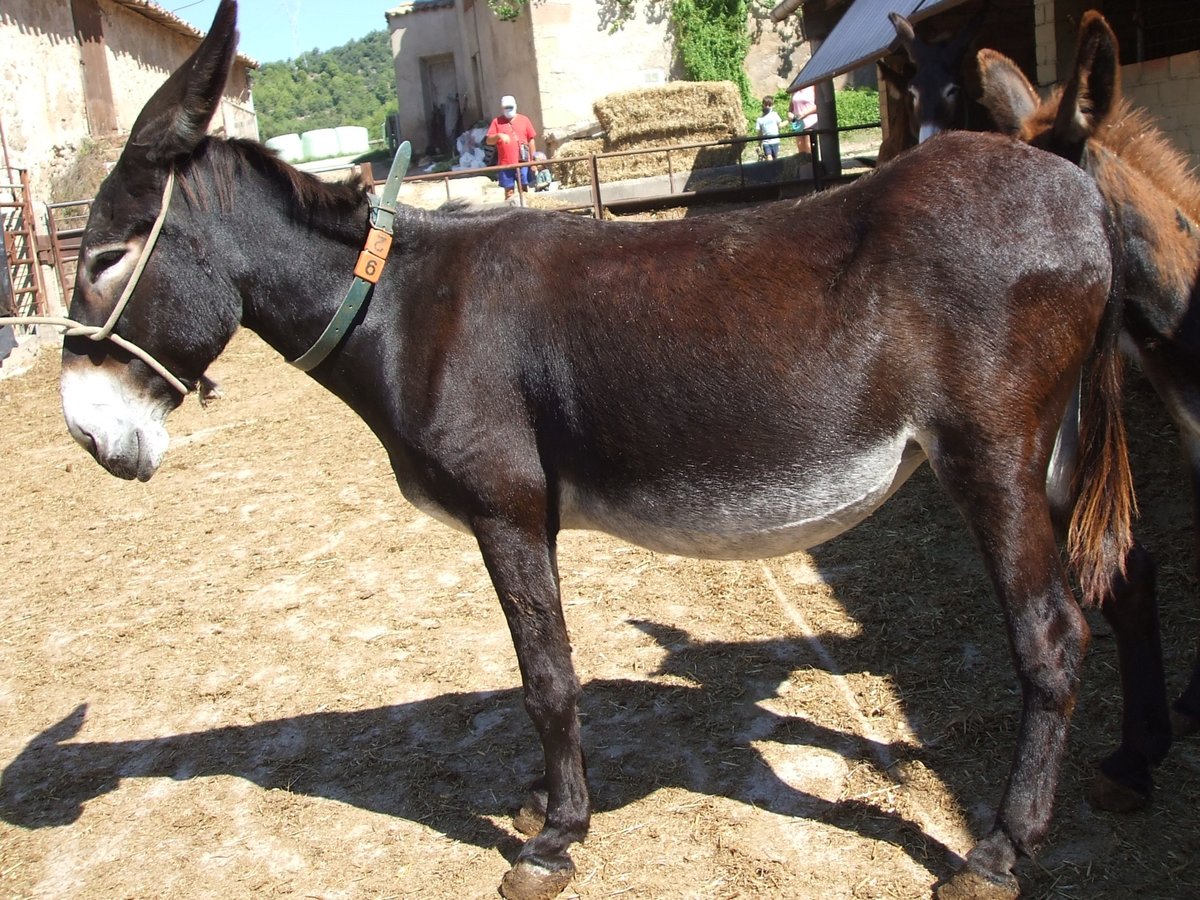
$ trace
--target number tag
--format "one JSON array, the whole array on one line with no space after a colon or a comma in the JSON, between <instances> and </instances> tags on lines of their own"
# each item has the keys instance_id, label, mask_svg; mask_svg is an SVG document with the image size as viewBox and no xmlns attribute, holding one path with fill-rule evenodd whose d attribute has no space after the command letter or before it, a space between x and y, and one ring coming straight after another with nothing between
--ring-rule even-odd
<instances>
[{"instance_id":1,"label":"number tag","mask_svg":"<svg viewBox=\"0 0 1200 900\"><path fill-rule=\"evenodd\" d=\"M365 248L360 254L355 269L356 276L375 285L381 276L384 264L392 244L392 237L390 233L377 228L370 228L365 244Z\"/></svg>"},{"instance_id":2,"label":"number tag","mask_svg":"<svg viewBox=\"0 0 1200 900\"><path fill-rule=\"evenodd\" d=\"M370 228L368 236L365 245L365 249L381 259L386 259L389 253L392 242L392 236L387 232L377 228Z\"/></svg>"},{"instance_id":3,"label":"number tag","mask_svg":"<svg viewBox=\"0 0 1200 900\"><path fill-rule=\"evenodd\" d=\"M369 250L365 250L360 253L354 272L356 276L372 284L376 284L381 276L385 260L373 254Z\"/></svg>"}]
</instances>

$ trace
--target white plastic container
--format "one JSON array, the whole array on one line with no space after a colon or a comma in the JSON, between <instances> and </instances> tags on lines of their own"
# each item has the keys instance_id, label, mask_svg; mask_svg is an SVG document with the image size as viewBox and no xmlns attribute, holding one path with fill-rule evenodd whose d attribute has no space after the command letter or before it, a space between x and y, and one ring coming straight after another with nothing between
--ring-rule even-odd
<instances>
[{"instance_id":1,"label":"white plastic container","mask_svg":"<svg viewBox=\"0 0 1200 900\"><path fill-rule=\"evenodd\" d=\"M335 129L340 154L357 156L369 151L369 134L367 128L359 126L342 126Z\"/></svg>"},{"instance_id":2,"label":"white plastic container","mask_svg":"<svg viewBox=\"0 0 1200 900\"><path fill-rule=\"evenodd\" d=\"M301 134L301 139L304 158L309 160L336 156L340 154L336 130L332 128L311 130Z\"/></svg>"},{"instance_id":3,"label":"white plastic container","mask_svg":"<svg viewBox=\"0 0 1200 900\"><path fill-rule=\"evenodd\" d=\"M265 145L275 151L280 158L286 162L293 163L301 161L304 157L301 136L295 132L274 137L264 141Z\"/></svg>"}]
</instances>

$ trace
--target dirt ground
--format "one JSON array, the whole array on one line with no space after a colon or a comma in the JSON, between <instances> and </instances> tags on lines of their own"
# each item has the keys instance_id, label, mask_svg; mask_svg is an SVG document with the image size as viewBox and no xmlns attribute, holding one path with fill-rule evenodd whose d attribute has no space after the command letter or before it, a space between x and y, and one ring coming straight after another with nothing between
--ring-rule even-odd
<instances>
[{"instance_id":1,"label":"dirt ground","mask_svg":"<svg viewBox=\"0 0 1200 900\"><path fill-rule=\"evenodd\" d=\"M58 404L56 355L44 352L30 373L0 382L0 456L9 472L0 541L0 895L9 898L490 897L521 844L508 819L540 762L506 629L472 540L423 517L400 498L382 450L354 415L244 332L215 367L226 397L205 409L192 400L171 417L172 447L159 474L145 485L110 478L67 435ZM560 551L565 605L585 694L582 709L596 814L566 898L923 898L988 825L1011 753L1018 702L996 605L962 524L925 469L872 520L817 551L764 562L710 563L660 556L593 534L564 534ZM1159 771L1155 806L1127 817L1095 812L1084 799L1093 763L1112 745L1119 714L1114 646L1098 619L1052 836L1040 857L1019 867L1027 896L1124 900L1200 896L1200 741L1179 743ZM1181 686L1200 625L1192 570L1189 497L1174 435L1143 382L1133 379L1130 412L1143 515L1141 532L1158 556L1172 692Z\"/></svg>"}]
</instances>

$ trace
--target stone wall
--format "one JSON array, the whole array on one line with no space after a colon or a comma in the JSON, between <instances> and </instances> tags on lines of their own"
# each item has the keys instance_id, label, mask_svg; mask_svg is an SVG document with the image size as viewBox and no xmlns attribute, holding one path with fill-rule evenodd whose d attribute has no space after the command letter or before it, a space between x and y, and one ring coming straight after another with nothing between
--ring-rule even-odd
<instances>
[{"instance_id":1,"label":"stone wall","mask_svg":"<svg viewBox=\"0 0 1200 900\"><path fill-rule=\"evenodd\" d=\"M1200 50L1129 65L1122 67L1122 82L1124 94L1134 105L1146 108L1153 114L1159 126L1178 148L1191 155L1194 164L1200 168Z\"/></svg>"},{"instance_id":2,"label":"stone wall","mask_svg":"<svg viewBox=\"0 0 1200 900\"><path fill-rule=\"evenodd\" d=\"M70 0L5 0L0 10L0 111L11 166L28 170L36 201L47 202L52 177L66 168L86 138L92 137L87 118L79 43L75 35ZM199 44L199 36L186 36L111 0L98 0L118 135L127 132L147 99L167 77ZM234 136L258 137L245 60L238 60L227 88L225 101L213 124Z\"/></svg>"},{"instance_id":3,"label":"stone wall","mask_svg":"<svg viewBox=\"0 0 1200 900\"><path fill-rule=\"evenodd\" d=\"M1200 166L1200 50L1124 65L1121 70L1124 95L1136 106L1146 109L1176 146L1191 157L1195 165ZM1084 9L1095 6L1091 0L1035 0L1035 32L1037 44L1037 83L1044 91L1069 76L1075 53L1079 19Z\"/></svg>"}]
</instances>

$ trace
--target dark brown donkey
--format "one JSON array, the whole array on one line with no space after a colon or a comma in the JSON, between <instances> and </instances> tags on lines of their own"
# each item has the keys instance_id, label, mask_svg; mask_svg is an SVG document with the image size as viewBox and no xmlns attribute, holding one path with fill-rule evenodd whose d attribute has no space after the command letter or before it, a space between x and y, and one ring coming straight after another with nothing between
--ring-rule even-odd
<instances>
[{"instance_id":1,"label":"dark brown donkey","mask_svg":"<svg viewBox=\"0 0 1200 900\"><path fill-rule=\"evenodd\" d=\"M394 246L373 294L313 376L364 418L388 452L402 493L421 509L475 536L511 630L529 712L544 751L545 773L533 786L521 821L537 824L500 889L510 898L549 898L564 888L574 872L568 849L587 834L590 810L577 705L580 692L560 600L555 538L562 528L597 528L661 551L716 558L762 557L813 546L861 522L926 459L975 534L1004 613L1023 704L1015 753L993 828L942 890L945 897L1015 897L1014 861L1046 835L1088 632L1060 562L1046 486L1058 435L1078 430L1075 562L1091 594L1104 589L1127 549L1132 498L1120 413L1119 292L1112 289L1115 237L1100 193L1078 167L997 134L941 136L847 188L808 199L674 222L629 224L518 210L474 213L397 209ZM115 334L140 350L72 335L63 346L62 400L69 431L103 466L119 477L149 479L163 460L168 413L215 358L241 323L293 361L314 344L344 297L368 232L371 205L361 187L325 184L288 166L258 144L205 136L236 47L235 3L225 0L198 52L150 99L93 206L70 312L86 326L107 321L128 289ZM793 249L786 269L777 266L780 240Z\"/></svg>"},{"instance_id":2,"label":"dark brown donkey","mask_svg":"<svg viewBox=\"0 0 1200 900\"><path fill-rule=\"evenodd\" d=\"M1179 428L1191 469L1197 536L1200 532L1200 185L1185 160L1141 110L1134 109L1120 96L1118 50L1114 33L1100 14L1090 10L1082 18L1076 57L1070 79L1044 103L1013 61L989 49L978 54L984 99L999 129L1078 163L1093 176L1118 221L1124 242L1125 346L1142 367ZM1171 742L1171 723L1166 700L1152 564L1145 552L1135 545L1128 566L1128 580L1116 582L1116 597L1101 604L1118 641L1125 704L1121 746L1100 765L1110 782L1101 780L1096 798L1111 809L1144 805L1152 792L1151 767L1163 758ZM1187 687L1174 704L1176 732L1194 732L1200 724L1200 654Z\"/></svg>"},{"instance_id":3,"label":"dark brown donkey","mask_svg":"<svg viewBox=\"0 0 1200 900\"><path fill-rule=\"evenodd\" d=\"M963 70L968 58L968 52L987 15L989 5L986 1L966 24L952 36L943 40L926 42L916 35L913 25L903 15L893 12L888 15L900 44L912 66L903 74L880 61L879 70L889 97L889 134L879 153L878 162L883 162L943 131L968 128L972 124L979 131L981 126L968 120L969 111L974 107L978 118L984 116L980 107L967 95Z\"/></svg>"}]
</instances>

